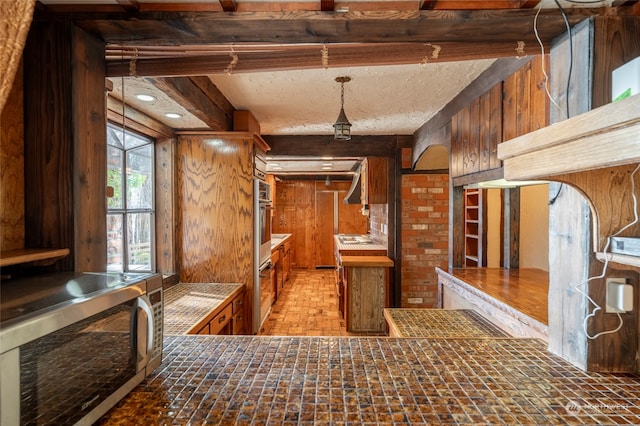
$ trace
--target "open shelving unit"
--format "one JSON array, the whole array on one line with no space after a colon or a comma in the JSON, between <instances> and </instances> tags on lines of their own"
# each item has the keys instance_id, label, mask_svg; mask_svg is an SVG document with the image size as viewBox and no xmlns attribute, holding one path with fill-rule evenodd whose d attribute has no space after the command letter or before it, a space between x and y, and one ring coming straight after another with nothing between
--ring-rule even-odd
<instances>
[{"instance_id":1,"label":"open shelving unit","mask_svg":"<svg viewBox=\"0 0 640 426\"><path fill-rule=\"evenodd\" d=\"M464 265L467 267L475 267L482 266L484 257L483 242L483 196L482 189L474 188L476 189L465 189L464 204L464 230L465 234L464 255Z\"/></svg>"}]
</instances>

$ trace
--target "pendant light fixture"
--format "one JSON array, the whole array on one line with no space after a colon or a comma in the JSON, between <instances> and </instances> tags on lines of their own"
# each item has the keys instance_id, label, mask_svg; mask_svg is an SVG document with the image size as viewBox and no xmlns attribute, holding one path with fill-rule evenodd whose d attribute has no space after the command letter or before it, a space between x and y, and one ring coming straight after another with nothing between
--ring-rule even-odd
<instances>
[{"instance_id":1,"label":"pendant light fixture","mask_svg":"<svg viewBox=\"0 0 640 426\"><path fill-rule=\"evenodd\" d=\"M352 79L346 75L342 77L338 77L334 80L341 84L341 107L338 118L333 126L334 128L334 140L350 140L351 138L350 132L351 124L348 120L344 111L344 83L348 82Z\"/></svg>"}]
</instances>

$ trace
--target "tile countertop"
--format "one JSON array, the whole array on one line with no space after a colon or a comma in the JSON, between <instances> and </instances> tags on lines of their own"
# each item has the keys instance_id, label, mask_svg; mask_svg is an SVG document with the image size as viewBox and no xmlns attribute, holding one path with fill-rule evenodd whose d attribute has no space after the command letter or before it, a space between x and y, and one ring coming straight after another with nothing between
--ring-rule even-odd
<instances>
[{"instance_id":1,"label":"tile countertop","mask_svg":"<svg viewBox=\"0 0 640 426\"><path fill-rule=\"evenodd\" d=\"M232 283L179 283L163 291L164 303L164 313L163 326L165 335L180 334L185 334L208 316L211 312L222 308L243 290L244 284Z\"/></svg>"},{"instance_id":2,"label":"tile countertop","mask_svg":"<svg viewBox=\"0 0 640 426\"><path fill-rule=\"evenodd\" d=\"M96 423L100 425L275 424L492 424L640 424L640 377L634 375L586 373L547 351L539 339L330 337L190 336L166 336L163 364Z\"/></svg>"},{"instance_id":3,"label":"tile countertop","mask_svg":"<svg viewBox=\"0 0 640 426\"><path fill-rule=\"evenodd\" d=\"M345 235L343 233L338 235L334 235L334 240L335 246L340 253L352 251L367 251L387 253L387 247L371 239L371 235L352 235L350 234L346 237L351 237L354 239L347 243L341 242L340 237ZM364 241L371 241L369 242L362 242Z\"/></svg>"},{"instance_id":4,"label":"tile countertop","mask_svg":"<svg viewBox=\"0 0 640 426\"><path fill-rule=\"evenodd\" d=\"M384 315L390 330L390 335L397 337L419 337L458 338L509 337L507 334L472 310L424 309L392 308L384 308Z\"/></svg>"},{"instance_id":5,"label":"tile countertop","mask_svg":"<svg viewBox=\"0 0 640 426\"><path fill-rule=\"evenodd\" d=\"M292 234L272 234L271 239L271 249L272 251L276 249L284 243L287 239L291 238Z\"/></svg>"}]
</instances>

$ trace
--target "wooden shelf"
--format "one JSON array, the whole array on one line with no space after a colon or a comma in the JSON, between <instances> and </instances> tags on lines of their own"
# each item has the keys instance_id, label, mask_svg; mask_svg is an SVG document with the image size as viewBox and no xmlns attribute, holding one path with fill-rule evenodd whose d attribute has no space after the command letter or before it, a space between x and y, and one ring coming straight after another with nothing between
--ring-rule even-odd
<instances>
[{"instance_id":1,"label":"wooden shelf","mask_svg":"<svg viewBox=\"0 0 640 426\"><path fill-rule=\"evenodd\" d=\"M33 262L37 262L41 265L46 265L51 264L60 258L67 256L70 252L70 250L65 248L66 249L19 249L0 252L0 267Z\"/></svg>"},{"instance_id":2,"label":"wooden shelf","mask_svg":"<svg viewBox=\"0 0 640 426\"><path fill-rule=\"evenodd\" d=\"M640 163L640 152L637 148L637 141L640 136L640 94L629 98L603 106L505 142L498 145L498 158L503 161L505 179L511 180L526 179L547 179L554 176L629 164Z\"/></svg>"},{"instance_id":3,"label":"wooden shelf","mask_svg":"<svg viewBox=\"0 0 640 426\"><path fill-rule=\"evenodd\" d=\"M618 264L630 266L636 268L640 268L640 256L635 256L625 255L613 253L607 253L606 257L609 263L613 263ZM601 252L596 252L596 258L600 261L605 262L605 254Z\"/></svg>"}]
</instances>

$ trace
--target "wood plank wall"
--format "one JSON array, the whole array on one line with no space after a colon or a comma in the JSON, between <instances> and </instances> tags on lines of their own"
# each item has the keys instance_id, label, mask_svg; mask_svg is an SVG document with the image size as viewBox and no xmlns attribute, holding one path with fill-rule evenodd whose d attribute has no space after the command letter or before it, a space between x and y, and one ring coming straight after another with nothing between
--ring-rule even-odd
<instances>
[{"instance_id":1,"label":"wood plank wall","mask_svg":"<svg viewBox=\"0 0 640 426\"><path fill-rule=\"evenodd\" d=\"M11 250L24 248L25 225L24 220L24 147L23 82L23 67L20 63L12 88L9 93L6 104L0 114L0 160L1 164L0 173L0 250Z\"/></svg>"},{"instance_id":2,"label":"wood plank wall","mask_svg":"<svg viewBox=\"0 0 640 426\"><path fill-rule=\"evenodd\" d=\"M106 180L106 104L104 100L105 65L105 47L103 42L67 22L53 23L33 22L24 52L25 149L25 226L25 247L30 248L70 248L71 254L54 265L56 271L100 271L106 269L106 222L100 212L106 212L105 184Z\"/></svg>"},{"instance_id":3,"label":"wood plank wall","mask_svg":"<svg viewBox=\"0 0 640 426\"><path fill-rule=\"evenodd\" d=\"M320 192L333 191L338 191L338 233L352 233L365 234L367 230L367 218L360 213L361 205L345 204L342 201L352 182L332 180L330 186L325 185L324 181L304 180L285 180L276 183L276 198L273 221L273 233L293 233L294 258L292 260L292 267L306 269L312 269L319 265L326 265L325 259L333 258L333 227L325 228L327 219L321 208L326 204L318 205ZM331 238L327 239L326 232L330 232Z\"/></svg>"},{"instance_id":4,"label":"wood plank wall","mask_svg":"<svg viewBox=\"0 0 640 426\"><path fill-rule=\"evenodd\" d=\"M549 103L544 88L545 80L542 72L543 58L539 54L502 82L494 86L489 90L473 100L451 118L451 141L452 151L451 174L452 178L498 169L503 165L497 157L497 145L504 141L548 125ZM543 65L548 68L548 57Z\"/></svg>"}]
</instances>

